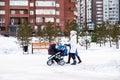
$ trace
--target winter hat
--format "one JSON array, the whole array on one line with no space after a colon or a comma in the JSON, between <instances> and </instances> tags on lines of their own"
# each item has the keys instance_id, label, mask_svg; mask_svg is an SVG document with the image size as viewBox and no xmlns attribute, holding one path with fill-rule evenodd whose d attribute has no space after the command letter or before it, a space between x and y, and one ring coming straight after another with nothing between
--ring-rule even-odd
<instances>
[{"instance_id":1,"label":"winter hat","mask_svg":"<svg viewBox=\"0 0 120 80\"><path fill-rule=\"evenodd\" d=\"M78 33L74 30L72 30L71 29L70 34L74 35Z\"/></svg>"}]
</instances>

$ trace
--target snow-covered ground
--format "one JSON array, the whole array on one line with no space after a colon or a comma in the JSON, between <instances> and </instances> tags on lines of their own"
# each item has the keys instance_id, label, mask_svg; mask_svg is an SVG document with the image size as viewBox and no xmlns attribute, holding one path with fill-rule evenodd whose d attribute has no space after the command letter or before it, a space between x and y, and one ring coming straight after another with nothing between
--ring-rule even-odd
<instances>
[{"instance_id":1,"label":"snow-covered ground","mask_svg":"<svg viewBox=\"0 0 120 80\"><path fill-rule=\"evenodd\" d=\"M4 37L0 36L0 80L119 80L120 78L120 49L116 49L115 46L114 46L110 48L109 45L104 46L100 47L94 43L92 43L90 48L87 50L83 47L79 46L79 54L82 60L82 63L75 65L66 64L63 66L62 66L55 64L51 66L47 66L46 61L47 61L49 56L47 52L47 50L43 50L35 51L35 53L33 54L31 54L31 50L29 46L29 55L23 55L23 52L16 39L17 38L9 37ZM64 57L65 61L67 61L67 57ZM72 60L71 61L72 63Z\"/></svg>"}]
</instances>

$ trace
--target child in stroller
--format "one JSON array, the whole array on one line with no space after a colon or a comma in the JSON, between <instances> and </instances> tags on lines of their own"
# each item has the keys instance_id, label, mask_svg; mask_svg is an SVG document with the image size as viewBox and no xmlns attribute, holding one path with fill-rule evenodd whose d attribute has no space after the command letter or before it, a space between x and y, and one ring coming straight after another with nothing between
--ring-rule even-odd
<instances>
[{"instance_id":1,"label":"child in stroller","mask_svg":"<svg viewBox=\"0 0 120 80\"><path fill-rule=\"evenodd\" d=\"M52 44L49 46L48 53L48 54L52 56L48 57L47 65L50 66L53 64L55 63L53 62L57 62L57 64L62 66L66 63L65 62L63 58L66 54L65 55L66 50L65 46L59 45L56 49L56 44Z\"/></svg>"}]
</instances>

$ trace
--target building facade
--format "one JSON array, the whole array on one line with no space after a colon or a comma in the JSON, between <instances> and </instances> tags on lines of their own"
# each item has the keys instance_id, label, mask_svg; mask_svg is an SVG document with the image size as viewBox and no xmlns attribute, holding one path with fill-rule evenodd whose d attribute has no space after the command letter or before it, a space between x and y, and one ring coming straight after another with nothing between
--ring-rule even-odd
<instances>
[{"instance_id":1,"label":"building facade","mask_svg":"<svg viewBox=\"0 0 120 80\"><path fill-rule=\"evenodd\" d=\"M103 1L105 0L93 0L93 8L94 14L93 12L94 18L93 19L95 27L95 28L100 25L104 22L103 19Z\"/></svg>"},{"instance_id":2,"label":"building facade","mask_svg":"<svg viewBox=\"0 0 120 80\"><path fill-rule=\"evenodd\" d=\"M80 25L81 27L84 26L85 22L86 23L89 29L90 30L94 30L96 26L102 23L103 21L103 0L80 0L80 8L79 6L80 10Z\"/></svg>"},{"instance_id":3,"label":"building facade","mask_svg":"<svg viewBox=\"0 0 120 80\"><path fill-rule=\"evenodd\" d=\"M120 7L119 0L104 0L104 4L103 9L104 7L104 13L103 11L104 15L104 21L110 21L108 22L112 24L119 23L119 18L120 20L119 16L120 17L119 13L120 15L119 11L119 7L120 9L119 5Z\"/></svg>"},{"instance_id":4,"label":"building facade","mask_svg":"<svg viewBox=\"0 0 120 80\"><path fill-rule=\"evenodd\" d=\"M89 30L93 30L97 28L96 27L100 25L104 22L108 21L112 24L119 23L120 25L120 1L118 0L78 0L79 2L77 9L78 8L79 8L78 11L79 9L78 16L78 20L77 18L79 26L81 27L85 24L83 23L87 23L87 25L89 29Z\"/></svg>"},{"instance_id":5,"label":"building facade","mask_svg":"<svg viewBox=\"0 0 120 80\"><path fill-rule=\"evenodd\" d=\"M19 27L19 24L24 21L26 21L31 24L30 25L34 27L35 26L41 26L45 24L47 22L51 22L55 24L53 25L58 25L62 27L63 29L65 26L65 22L69 20L70 21L72 21L76 16L74 15L75 5L76 0L0 0L0 34L8 33L13 34L17 33L16 32L16 28Z\"/></svg>"}]
</instances>

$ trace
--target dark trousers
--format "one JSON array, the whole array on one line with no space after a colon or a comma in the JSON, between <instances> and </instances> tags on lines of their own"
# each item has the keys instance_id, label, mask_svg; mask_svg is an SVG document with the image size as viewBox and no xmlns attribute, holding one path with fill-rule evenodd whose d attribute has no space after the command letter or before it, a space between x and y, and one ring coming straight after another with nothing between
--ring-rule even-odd
<instances>
[{"instance_id":1,"label":"dark trousers","mask_svg":"<svg viewBox=\"0 0 120 80\"><path fill-rule=\"evenodd\" d=\"M69 56L72 57L73 60L75 60L75 53L69 53Z\"/></svg>"},{"instance_id":2,"label":"dark trousers","mask_svg":"<svg viewBox=\"0 0 120 80\"><path fill-rule=\"evenodd\" d=\"M74 57L77 57L78 61L78 63L81 63L82 62L79 56L80 55L77 55L73 53L69 53L68 59L67 63L70 63L71 56L73 60L77 59Z\"/></svg>"}]
</instances>

